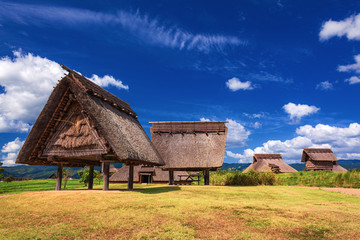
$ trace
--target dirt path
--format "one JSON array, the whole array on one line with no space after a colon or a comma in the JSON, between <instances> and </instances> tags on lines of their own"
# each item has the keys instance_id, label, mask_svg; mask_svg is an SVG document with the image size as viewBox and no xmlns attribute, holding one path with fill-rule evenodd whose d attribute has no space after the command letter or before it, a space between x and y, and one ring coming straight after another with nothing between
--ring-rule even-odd
<instances>
[{"instance_id":1,"label":"dirt path","mask_svg":"<svg viewBox=\"0 0 360 240\"><path fill-rule=\"evenodd\" d=\"M360 197L360 189L348 188L334 188L318 187L300 187L303 188L315 189L322 190L336 192L342 193L344 194L351 195L355 196Z\"/></svg>"},{"instance_id":2,"label":"dirt path","mask_svg":"<svg viewBox=\"0 0 360 240\"><path fill-rule=\"evenodd\" d=\"M10 196L12 195L8 194L6 195L0 195L0 198Z\"/></svg>"}]
</instances>

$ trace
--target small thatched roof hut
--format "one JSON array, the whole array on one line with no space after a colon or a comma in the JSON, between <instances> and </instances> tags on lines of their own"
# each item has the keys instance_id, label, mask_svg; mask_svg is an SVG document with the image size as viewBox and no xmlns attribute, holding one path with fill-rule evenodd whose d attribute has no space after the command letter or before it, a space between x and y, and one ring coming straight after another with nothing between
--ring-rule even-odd
<instances>
[{"instance_id":1,"label":"small thatched roof hut","mask_svg":"<svg viewBox=\"0 0 360 240\"><path fill-rule=\"evenodd\" d=\"M135 166L134 168L134 172L133 181L137 183L165 183L169 181L169 171L165 171L163 170L159 167L141 165L139 166ZM113 183L120 183L127 182L129 177L129 167L125 165L122 167L115 173L110 177L110 182ZM183 180L186 179L186 176L190 176L184 171L178 171L173 174L175 175L174 176L175 182L180 180L180 175Z\"/></svg>"},{"instance_id":2,"label":"small thatched roof hut","mask_svg":"<svg viewBox=\"0 0 360 240\"><path fill-rule=\"evenodd\" d=\"M57 177L55 173L54 173L50 175L49 178L50 179L56 179Z\"/></svg>"},{"instance_id":3,"label":"small thatched roof hut","mask_svg":"<svg viewBox=\"0 0 360 240\"><path fill-rule=\"evenodd\" d=\"M150 122L152 125L151 130L151 140L166 164L161 168L171 171L204 171L205 183L207 185L208 172L211 170L215 170L221 167L224 160L226 140L227 128L225 125L226 121L202 121L198 122Z\"/></svg>"},{"instance_id":4,"label":"small thatched roof hut","mask_svg":"<svg viewBox=\"0 0 360 240\"><path fill-rule=\"evenodd\" d=\"M253 158L253 162L250 166L243 170L244 174L252 170L260 172L271 172L280 173L293 172L297 172L297 170L296 170L284 162L281 156L281 154L254 154Z\"/></svg>"},{"instance_id":5,"label":"small thatched roof hut","mask_svg":"<svg viewBox=\"0 0 360 240\"><path fill-rule=\"evenodd\" d=\"M163 165L163 161L137 119L137 115L128 104L79 74L63 66L69 72L55 87L34 125L18 155L15 163L34 165L55 166L62 167L71 167L98 166L103 162L106 166L108 174L109 162L120 162L130 164L143 164L159 166ZM104 188L108 183L104 180Z\"/></svg>"},{"instance_id":6,"label":"small thatched roof hut","mask_svg":"<svg viewBox=\"0 0 360 240\"><path fill-rule=\"evenodd\" d=\"M347 170L339 165L337 162L337 158L331 149L309 148L305 148L307 149L303 149L302 158L301 157L301 162L306 162L306 170L311 170L313 171L320 170L338 172L346 172Z\"/></svg>"}]
</instances>

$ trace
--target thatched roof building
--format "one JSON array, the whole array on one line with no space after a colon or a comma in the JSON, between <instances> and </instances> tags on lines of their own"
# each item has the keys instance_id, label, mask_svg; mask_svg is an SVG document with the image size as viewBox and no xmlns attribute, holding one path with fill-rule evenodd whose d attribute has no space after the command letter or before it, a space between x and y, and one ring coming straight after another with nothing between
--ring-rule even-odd
<instances>
[{"instance_id":1,"label":"thatched roof building","mask_svg":"<svg viewBox=\"0 0 360 240\"><path fill-rule=\"evenodd\" d=\"M79 74L63 66L69 73L57 84L29 134L16 159L16 163L34 165L75 167L98 166L102 163L119 162L130 164L143 164L159 166L163 165L163 161L137 119L137 115L128 104Z\"/></svg>"},{"instance_id":2,"label":"thatched roof building","mask_svg":"<svg viewBox=\"0 0 360 240\"><path fill-rule=\"evenodd\" d=\"M310 148L306 148L305 150L304 148L302 155L301 162L306 162L306 170L314 170L312 171L320 170L338 172L346 172L347 170L339 165L337 162L337 158L331 149Z\"/></svg>"},{"instance_id":3,"label":"thatched roof building","mask_svg":"<svg viewBox=\"0 0 360 240\"><path fill-rule=\"evenodd\" d=\"M169 171L165 171L163 170L159 167L140 165L141 166L135 166L134 169L133 181L137 183L165 183L169 181ZM110 182L113 183L120 183L127 182L129 177L129 167L125 165L122 167L115 173L110 177ZM178 171L174 173L175 182L180 180L180 174L182 179L186 179L185 175L186 176L190 176L184 171Z\"/></svg>"},{"instance_id":4,"label":"thatched roof building","mask_svg":"<svg viewBox=\"0 0 360 240\"><path fill-rule=\"evenodd\" d=\"M217 169L221 167L224 160L226 140L227 128L225 125L226 121L201 121L199 122L150 122L152 125L151 130L151 140L163 159L165 164L162 168L166 170L175 171L198 171L203 170L205 175L205 181L208 177L208 171Z\"/></svg>"},{"instance_id":5,"label":"thatched roof building","mask_svg":"<svg viewBox=\"0 0 360 240\"><path fill-rule=\"evenodd\" d=\"M250 166L243 170L244 174L252 170L260 172L271 172L280 173L293 172L297 172L297 170L296 170L284 162L281 156L281 154L254 154L253 158L253 162Z\"/></svg>"}]
</instances>

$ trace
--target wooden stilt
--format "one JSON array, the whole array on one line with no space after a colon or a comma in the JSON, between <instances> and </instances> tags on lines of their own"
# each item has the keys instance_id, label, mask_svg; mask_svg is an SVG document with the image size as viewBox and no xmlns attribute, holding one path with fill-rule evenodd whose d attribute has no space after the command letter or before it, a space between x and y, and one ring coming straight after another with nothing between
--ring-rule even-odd
<instances>
[{"instance_id":1,"label":"wooden stilt","mask_svg":"<svg viewBox=\"0 0 360 240\"><path fill-rule=\"evenodd\" d=\"M61 164L58 164L57 175L56 190L59 191L61 190L62 178L62 172L63 168Z\"/></svg>"},{"instance_id":2,"label":"wooden stilt","mask_svg":"<svg viewBox=\"0 0 360 240\"><path fill-rule=\"evenodd\" d=\"M209 170L205 170L203 171L204 179L204 185L209 185Z\"/></svg>"},{"instance_id":3,"label":"wooden stilt","mask_svg":"<svg viewBox=\"0 0 360 240\"><path fill-rule=\"evenodd\" d=\"M90 166L89 171L89 177L88 188L89 190L93 189L93 178L94 170L94 166Z\"/></svg>"},{"instance_id":4,"label":"wooden stilt","mask_svg":"<svg viewBox=\"0 0 360 240\"><path fill-rule=\"evenodd\" d=\"M109 190L109 162L103 162L103 190L105 191Z\"/></svg>"},{"instance_id":5,"label":"wooden stilt","mask_svg":"<svg viewBox=\"0 0 360 240\"><path fill-rule=\"evenodd\" d=\"M133 190L133 186L134 170L134 165L129 165L129 173L128 186L128 190Z\"/></svg>"},{"instance_id":6,"label":"wooden stilt","mask_svg":"<svg viewBox=\"0 0 360 240\"><path fill-rule=\"evenodd\" d=\"M169 185L174 185L174 171L173 170L169 170Z\"/></svg>"}]
</instances>

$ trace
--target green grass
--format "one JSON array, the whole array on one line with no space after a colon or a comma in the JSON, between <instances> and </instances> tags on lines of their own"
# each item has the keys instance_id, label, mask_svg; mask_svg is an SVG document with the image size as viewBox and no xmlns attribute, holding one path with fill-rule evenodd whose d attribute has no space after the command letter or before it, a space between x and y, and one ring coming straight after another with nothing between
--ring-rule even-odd
<instances>
[{"instance_id":1,"label":"green grass","mask_svg":"<svg viewBox=\"0 0 360 240\"><path fill-rule=\"evenodd\" d=\"M19 181L15 181L8 183L4 182L0 182L0 196L4 194L8 194L25 192L38 191L48 191L55 190L56 182L56 180L50 179L46 179L44 180L39 180ZM84 186L83 184L79 182L79 179L71 179L73 180L68 180L67 184L66 189L70 189L83 188ZM94 180L94 184L98 184L98 180Z\"/></svg>"},{"instance_id":2,"label":"green grass","mask_svg":"<svg viewBox=\"0 0 360 240\"><path fill-rule=\"evenodd\" d=\"M360 188L360 170L352 170L345 173L341 173L322 171L302 171L294 173L288 173L276 174L271 172L265 173L251 171L247 173L243 173L239 171L233 171L219 170L210 174L210 183L213 185L230 185L245 186L268 185L300 186L330 187Z\"/></svg>"},{"instance_id":3,"label":"green grass","mask_svg":"<svg viewBox=\"0 0 360 240\"><path fill-rule=\"evenodd\" d=\"M252 186L248 187L228 186L192 186L144 185L134 184L136 191L125 191L127 184L110 184L112 191L92 190L81 190L29 192L0 197L0 206L7 206L2 209L0 221L0 239L360 239L360 233L360 198L343 194L311 189L279 186ZM101 185L95 187L101 190Z\"/></svg>"},{"instance_id":4,"label":"green grass","mask_svg":"<svg viewBox=\"0 0 360 240\"><path fill-rule=\"evenodd\" d=\"M360 171L352 170L345 173L340 173L321 171L308 171L310 172L303 171L295 173L290 173L278 174L276 177L276 184L280 185L297 186L305 186L328 187L335 187L356 188L360 188Z\"/></svg>"}]
</instances>

